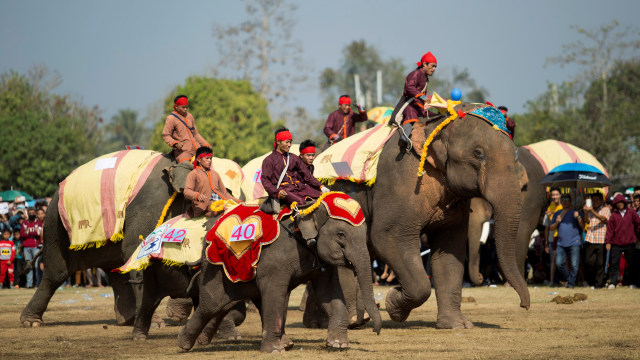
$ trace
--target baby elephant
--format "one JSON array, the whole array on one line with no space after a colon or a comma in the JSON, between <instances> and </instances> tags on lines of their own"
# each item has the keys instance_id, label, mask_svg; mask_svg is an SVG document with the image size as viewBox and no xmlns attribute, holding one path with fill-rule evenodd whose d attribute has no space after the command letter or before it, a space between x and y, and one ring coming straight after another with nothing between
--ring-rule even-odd
<instances>
[{"instance_id":1,"label":"baby elephant","mask_svg":"<svg viewBox=\"0 0 640 360\"><path fill-rule=\"evenodd\" d=\"M304 223L313 223L317 231L317 256L295 232L295 224L288 219L280 223L280 232L276 241L263 247L253 280L245 282L231 282L222 267L205 260L197 280L199 284L199 305L190 319L180 332L178 339L179 347L185 351L191 350L201 332L214 332L226 313L238 303L250 299L259 299L263 326L261 351L269 353L281 352L292 346L285 334L286 315L290 291L299 284L311 281L318 296L319 301L330 316L326 346L338 348L348 348L348 316L343 294L338 279L337 266L351 266L357 276L366 309L373 319L374 331L379 334L382 320L374 301L369 255L366 242L367 228L365 222L357 226L341 219L330 217L324 206L319 206L316 211L304 216ZM319 263L318 258L324 263Z\"/></svg>"}]
</instances>

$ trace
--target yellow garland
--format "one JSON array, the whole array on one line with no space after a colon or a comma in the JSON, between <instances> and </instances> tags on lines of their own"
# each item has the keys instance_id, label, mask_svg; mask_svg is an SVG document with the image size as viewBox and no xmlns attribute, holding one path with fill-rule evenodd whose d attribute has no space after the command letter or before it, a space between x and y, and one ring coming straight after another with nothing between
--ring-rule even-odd
<instances>
[{"instance_id":1,"label":"yellow garland","mask_svg":"<svg viewBox=\"0 0 640 360\"><path fill-rule=\"evenodd\" d=\"M454 106L460 104L460 101L455 101L447 100L447 109L451 116L446 119L433 130L425 142L422 150L419 168L417 173L418 177L424 176L424 164L426 159L428 147L431 143L436 135L447 125L458 117L457 113L453 109Z\"/></svg>"},{"instance_id":2,"label":"yellow garland","mask_svg":"<svg viewBox=\"0 0 640 360\"><path fill-rule=\"evenodd\" d=\"M234 205L238 205L235 201L231 200L218 200L211 203L210 208L213 212L220 212L224 210L228 203L229 204Z\"/></svg>"},{"instance_id":3,"label":"yellow garland","mask_svg":"<svg viewBox=\"0 0 640 360\"><path fill-rule=\"evenodd\" d=\"M178 193L179 192L175 191L174 192L170 198L165 205L162 212L160 217L157 223L156 228L161 225L164 221L164 219L170 207Z\"/></svg>"},{"instance_id":4,"label":"yellow garland","mask_svg":"<svg viewBox=\"0 0 640 360\"><path fill-rule=\"evenodd\" d=\"M323 193L315 202L314 204L308 207L303 210L298 210L297 214L303 216L309 215L310 214L316 210L320 205L323 199L327 196L333 194L344 194L343 192L335 191L331 191L329 192ZM290 208L292 209L296 209L297 201L296 203L295 201L291 203ZM295 217L291 216L290 217L293 222L294 218Z\"/></svg>"}]
</instances>

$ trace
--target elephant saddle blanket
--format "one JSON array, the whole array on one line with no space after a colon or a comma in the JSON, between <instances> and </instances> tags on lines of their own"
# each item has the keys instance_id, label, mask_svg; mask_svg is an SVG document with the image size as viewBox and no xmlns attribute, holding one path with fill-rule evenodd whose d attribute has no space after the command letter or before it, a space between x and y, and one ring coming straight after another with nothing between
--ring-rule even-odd
<instances>
[{"instance_id":1,"label":"elephant saddle blanket","mask_svg":"<svg viewBox=\"0 0 640 360\"><path fill-rule=\"evenodd\" d=\"M152 260L162 261L163 265L174 266L182 266L188 263L195 263L201 260L204 240L206 233L206 223L209 218L202 216L194 218L187 218L182 214L167 221L155 229L138 247L128 261L117 270L124 273L134 270L142 270L148 267Z\"/></svg>"},{"instance_id":2,"label":"elephant saddle blanket","mask_svg":"<svg viewBox=\"0 0 640 360\"><path fill-rule=\"evenodd\" d=\"M227 277L231 282L250 281L256 276L255 270L260 257L262 246L273 243L280 235L279 217L258 210L260 205L240 205L224 213L213 227L206 235L206 239L209 244L206 250L206 257L210 263L222 266ZM287 213L287 208L281 213Z\"/></svg>"},{"instance_id":3,"label":"elephant saddle blanket","mask_svg":"<svg viewBox=\"0 0 640 360\"><path fill-rule=\"evenodd\" d=\"M383 147L396 130L398 128L385 123L351 136L331 146L317 156L314 164L314 176L324 183L331 185L337 180L347 180L358 183L365 183L370 186L375 182L379 157Z\"/></svg>"},{"instance_id":4,"label":"elephant saddle blanket","mask_svg":"<svg viewBox=\"0 0 640 360\"><path fill-rule=\"evenodd\" d=\"M58 208L62 222L69 236L71 250L80 250L90 247L99 247L104 245L109 241L120 241L123 237L123 229L127 206L135 197L146 181L150 173L163 155L159 152L144 150L125 150L101 156L77 168L65 179L60 183Z\"/></svg>"}]
</instances>

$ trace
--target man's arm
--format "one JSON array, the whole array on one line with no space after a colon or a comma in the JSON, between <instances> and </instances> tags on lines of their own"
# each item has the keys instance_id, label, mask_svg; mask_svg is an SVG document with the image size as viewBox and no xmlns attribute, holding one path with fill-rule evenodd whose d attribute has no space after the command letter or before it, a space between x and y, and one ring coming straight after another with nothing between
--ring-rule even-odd
<instances>
[{"instance_id":1,"label":"man's arm","mask_svg":"<svg viewBox=\"0 0 640 360\"><path fill-rule=\"evenodd\" d=\"M415 97L423 94L422 93L424 86L419 84L418 73L416 72L412 72L406 78L404 91L408 96Z\"/></svg>"},{"instance_id":2,"label":"man's arm","mask_svg":"<svg viewBox=\"0 0 640 360\"><path fill-rule=\"evenodd\" d=\"M162 137L165 143L170 147L172 147L176 145L176 144L180 142L171 135L174 133L176 119L172 118L174 117L170 115L166 118L165 123L165 125L162 132Z\"/></svg>"},{"instance_id":3,"label":"man's arm","mask_svg":"<svg viewBox=\"0 0 640 360\"><path fill-rule=\"evenodd\" d=\"M304 163L298 156L291 154L292 160L295 159L294 163L295 167L295 171L296 171L302 176L304 183L305 183L317 189L321 189L323 185L311 174L308 168Z\"/></svg>"},{"instance_id":4,"label":"man's arm","mask_svg":"<svg viewBox=\"0 0 640 360\"><path fill-rule=\"evenodd\" d=\"M196 200L199 193L195 191L196 181L196 175L193 171L188 174L188 175L186 179L184 191L183 191L185 198L193 202Z\"/></svg>"},{"instance_id":5,"label":"man's arm","mask_svg":"<svg viewBox=\"0 0 640 360\"><path fill-rule=\"evenodd\" d=\"M263 187L269 196L273 198L278 198L278 191L276 187L277 181L280 174L275 175L274 166L275 165L271 160L271 155L264 159L262 164L261 181Z\"/></svg>"},{"instance_id":6,"label":"man's arm","mask_svg":"<svg viewBox=\"0 0 640 360\"><path fill-rule=\"evenodd\" d=\"M334 132L335 123L334 116L335 112L329 115L326 121L323 131L324 133L330 141L334 141L340 136Z\"/></svg>"},{"instance_id":7,"label":"man's arm","mask_svg":"<svg viewBox=\"0 0 640 360\"><path fill-rule=\"evenodd\" d=\"M354 122L363 122L368 120L368 116L366 110L362 111L359 110L359 113L353 113L352 118Z\"/></svg>"},{"instance_id":8,"label":"man's arm","mask_svg":"<svg viewBox=\"0 0 640 360\"><path fill-rule=\"evenodd\" d=\"M234 201L239 204L241 203L241 200L240 200L227 191L227 189L222 180L221 176L218 174L212 169L211 172L217 177L216 186L216 191L223 195L225 199L229 199Z\"/></svg>"}]
</instances>

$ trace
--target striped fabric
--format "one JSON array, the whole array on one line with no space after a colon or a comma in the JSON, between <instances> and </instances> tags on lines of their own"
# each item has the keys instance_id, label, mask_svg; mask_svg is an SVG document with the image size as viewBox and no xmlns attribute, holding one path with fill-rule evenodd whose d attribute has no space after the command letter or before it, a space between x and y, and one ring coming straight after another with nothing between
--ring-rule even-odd
<instances>
[{"instance_id":1,"label":"striped fabric","mask_svg":"<svg viewBox=\"0 0 640 360\"><path fill-rule=\"evenodd\" d=\"M586 234L585 241L594 244L605 244L606 228L606 224L601 221L591 213L589 211L588 216L589 222L589 226ZM604 216L609 219L611 215L610 209L606 206L602 206L602 207L598 212L599 215Z\"/></svg>"},{"instance_id":2,"label":"striped fabric","mask_svg":"<svg viewBox=\"0 0 640 360\"><path fill-rule=\"evenodd\" d=\"M530 151L533 156L540 162L545 174L555 167L570 162L574 163L576 162L585 163L596 167L608 176L608 173L601 163L590 153L574 145L560 141L551 139L523 146L525 148Z\"/></svg>"}]
</instances>

